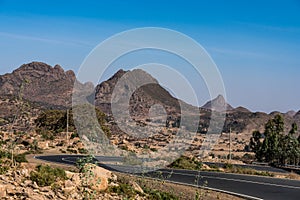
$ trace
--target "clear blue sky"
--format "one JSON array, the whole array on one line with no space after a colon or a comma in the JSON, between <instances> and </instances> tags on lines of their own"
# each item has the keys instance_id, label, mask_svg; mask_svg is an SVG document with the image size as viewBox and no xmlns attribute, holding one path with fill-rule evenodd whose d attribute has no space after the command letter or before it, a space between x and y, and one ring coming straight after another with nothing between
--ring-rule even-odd
<instances>
[{"instance_id":1,"label":"clear blue sky","mask_svg":"<svg viewBox=\"0 0 300 200\"><path fill-rule=\"evenodd\" d=\"M292 109L298 111L300 107L300 88L299 84L300 66L300 1L175 1L163 1L159 0L143 1L104 0L100 1L60 1L56 0L42 1L26 1L0 0L0 74L10 72L24 63L35 61L41 61L52 65L59 64L66 69L72 69L76 71L86 56L97 44L115 33L138 27L155 26L173 29L181 32L193 38L205 48L215 61L223 77L227 93L227 100L234 106L244 106L254 111L263 111L268 112L276 110L284 112Z\"/></svg>"}]
</instances>

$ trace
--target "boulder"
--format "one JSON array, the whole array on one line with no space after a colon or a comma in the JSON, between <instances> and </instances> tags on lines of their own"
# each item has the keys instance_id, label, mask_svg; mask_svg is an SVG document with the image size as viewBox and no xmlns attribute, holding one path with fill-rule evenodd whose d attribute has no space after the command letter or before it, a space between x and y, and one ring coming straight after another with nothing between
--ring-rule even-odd
<instances>
[{"instance_id":1,"label":"boulder","mask_svg":"<svg viewBox=\"0 0 300 200\"><path fill-rule=\"evenodd\" d=\"M75 186L73 182L70 180L66 180L65 183L65 187L71 187Z\"/></svg>"},{"instance_id":2,"label":"boulder","mask_svg":"<svg viewBox=\"0 0 300 200\"><path fill-rule=\"evenodd\" d=\"M11 195L15 194L16 188L14 185L9 184L7 185L6 186L6 193Z\"/></svg>"},{"instance_id":3,"label":"boulder","mask_svg":"<svg viewBox=\"0 0 300 200\"><path fill-rule=\"evenodd\" d=\"M0 199L2 199L6 197L6 186L4 185L0 185Z\"/></svg>"},{"instance_id":4,"label":"boulder","mask_svg":"<svg viewBox=\"0 0 300 200\"><path fill-rule=\"evenodd\" d=\"M69 187L65 187L62 189L65 195L66 193L67 195L73 193L71 192L75 191L75 187L73 186Z\"/></svg>"},{"instance_id":5,"label":"boulder","mask_svg":"<svg viewBox=\"0 0 300 200\"><path fill-rule=\"evenodd\" d=\"M109 180L112 176L112 173L109 171L94 164L86 164L84 167L84 172L85 170L84 177L84 178L86 181L87 186L91 189L97 192L105 191L108 187L108 178Z\"/></svg>"},{"instance_id":6,"label":"boulder","mask_svg":"<svg viewBox=\"0 0 300 200\"><path fill-rule=\"evenodd\" d=\"M142 194L144 193L143 189L141 188L139 184L138 184L134 181L130 181L129 183L135 191L136 191Z\"/></svg>"},{"instance_id":7,"label":"boulder","mask_svg":"<svg viewBox=\"0 0 300 200\"><path fill-rule=\"evenodd\" d=\"M66 175L68 178L69 179L70 179L74 186L80 186L81 182L81 179L79 174L78 173L74 173L72 172L66 171ZM66 186L66 183L65 184Z\"/></svg>"}]
</instances>

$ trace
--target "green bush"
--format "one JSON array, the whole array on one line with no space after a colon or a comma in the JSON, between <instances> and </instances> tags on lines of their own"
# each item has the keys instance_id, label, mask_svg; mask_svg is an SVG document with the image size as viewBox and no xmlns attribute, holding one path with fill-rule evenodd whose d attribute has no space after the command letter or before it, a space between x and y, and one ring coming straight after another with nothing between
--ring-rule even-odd
<instances>
[{"instance_id":1,"label":"green bush","mask_svg":"<svg viewBox=\"0 0 300 200\"><path fill-rule=\"evenodd\" d=\"M78 151L80 154L88 154L88 150L83 148L79 148Z\"/></svg>"},{"instance_id":2,"label":"green bush","mask_svg":"<svg viewBox=\"0 0 300 200\"><path fill-rule=\"evenodd\" d=\"M234 167L235 166L230 163L225 163L224 165L224 169L233 169Z\"/></svg>"},{"instance_id":3,"label":"green bush","mask_svg":"<svg viewBox=\"0 0 300 200\"><path fill-rule=\"evenodd\" d=\"M65 110L46 110L41 114L38 117L35 121L36 125L36 131L42 133L42 137L46 139L53 139L54 138L56 133L65 132L67 128L67 119L69 119L69 132L75 132L75 134L70 137L75 137L79 135L77 134L76 133L76 129L73 118L73 109L76 109L76 112L80 113L83 112L87 112L91 110L92 109L90 108L95 109L97 119L95 123L93 120L88 119L87 122L91 122L87 125L93 127L96 125L100 124L102 129L105 134L110 138L111 134L109 127L107 126L106 115L98 109L91 106L91 105L88 104L75 107L74 108L69 110L69 117L67 117L67 111ZM47 133L51 133L50 134L49 138L48 137Z\"/></svg>"},{"instance_id":4,"label":"green bush","mask_svg":"<svg viewBox=\"0 0 300 200\"><path fill-rule=\"evenodd\" d=\"M17 156L16 154L14 158L15 160L15 161L19 163L24 162L28 162L25 156L27 155L25 154L17 154Z\"/></svg>"},{"instance_id":5,"label":"green bush","mask_svg":"<svg viewBox=\"0 0 300 200\"><path fill-rule=\"evenodd\" d=\"M70 137L70 139L75 139L73 138L79 137L78 133L72 133Z\"/></svg>"},{"instance_id":6,"label":"green bush","mask_svg":"<svg viewBox=\"0 0 300 200\"><path fill-rule=\"evenodd\" d=\"M5 158L11 158L11 153L7 151L1 151L0 149L0 159Z\"/></svg>"},{"instance_id":7,"label":"green bush","mask_svg":"<svg viewBox=\"0 0 300 200\"><path fill-rule=\"evenodd\" d=\"M67 147L67 151L71 153L77 154L78 153L76 149L68 148Z\"/></svg>"},{"instance_id":8,"label":"green bush","mask_svg":"<svg viewBox=\"0 0 300 200\"><path fill-rule=\"evenodd\" d=\"M156 152L159 150L155 148L150 148L151 151Z\"/></svg>"},{"instance_id":9,"label":"green bush","mask_svg":"<svg viewBox=\"0 0 300 200\"><path fill-rule=\"evenodd\" d=\"M50 186L58 180L66 180L67 178L66 174L64 170L60 168L53 168L47 165L46 166L40 165L36 167L36 171L32 171L30 174L30 179L35 182L41 187L48 186Z\"/></svg>"},{"instance_id":10,"label":"green bush","mask_svg":"<svg viewBox=\"0 0 300 200\"><path fill-rule=\"evenodd\" d=\"M42 131L41 134L43 139L48 140L54 140L54 134L50 131Z\"/></svg>"},{"instance_id":11,"label":"green bush","mask_svg":"<svg viewBox=\"0 0 300 200\"><path fill-rule=\"evenodd\" d=\"M138 192L134 190L134 189L131 185L123 183L121 183L117 186L114 186L110 188L109 187L109 192L115 193L119 195L125 195L125 196L130 198L136 196L134 195L138 194Z\"/></svg>"},{"instance_id":12,"label":"green bush","mask_svg":"<svg viewBox=\"0 0 300 200\"><path fill-rule=\"evenodd\" d=\"M202 165L202 162L198 161L194 158L190 158L185 156L182 156L169 165L169 167L173 168L182 169L197 170L201 169Z\"/></svg>"},{"instance_id":13,"label":"green bush","mask_svg":"<svg viewBox=\"0 0 300 200\"><path fill-rule=\"evenodd\" d=\"M148 194L149 195L148 199L153 200L178 200L179 198L174 195L170 193L157 190L153 190L148 188L143 188L144 192Z\"/></svg>"},{"instance_id":14,"label":"green bush","mask_svg":"<svg viewBox=\"0 0 300 200\"><path fill-rule=\"evenodd\" d=\"M9 167L7 166L0 166L0 175L4 174L8 171Z\"/></svg>"}]
</instances>

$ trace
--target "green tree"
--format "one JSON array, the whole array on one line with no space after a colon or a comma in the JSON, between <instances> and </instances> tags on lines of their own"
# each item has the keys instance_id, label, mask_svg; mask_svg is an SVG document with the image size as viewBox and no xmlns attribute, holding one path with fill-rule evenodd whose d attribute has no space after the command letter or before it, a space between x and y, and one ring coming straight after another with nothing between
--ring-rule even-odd
<instances>
[{"instance_id":1,"label":"green tree","mask_svg":"<svg viewBox=\"0 0 300 200\"><path fill-rule=\"evenodd\" d=\"M37 128L37 132L39 132L48 137L52 135L57 133L66 131L67 127L67 112L63 110L45 110L36 120ZM91 113L91 119L87 119L88 125L91 127L95 126L96 123L100 125L103 132L104 132L106 136L110 137L111 134L110 129L107 125L106 115L98 109L94 108L96 112L96 122L93 118L93 116ZM77 133L77 131L74 123L73 114L73 109L70 109L69 114L69 131ZM75 109L79 109L81 110L76 112L84 112L91 109L85 109L90 105L83 105L80 107L75 107Z\"/></svg>"},{"instance_id":2,"label":"green tree","mask_svg":"<svg viewBox=\"0 0 300 200\"><path fill-rule=\"evenodd\" d=\"M263 134L258 131L254 131L250 140L249 146L254 153L255 151L255 155L258 161L262 161L270 163L279 164L299 164L300 152L299 138L294 137L297 131L297 125L293 122L292 127L288 134L284 134L284 123L282 115L276 115L274 118L269 120L265 125L265 130ZM263 137L263 141L261 141Z\"/></svg>"},{"instance_id":3,"label":"green tree","mask_svg":"<svg viewBox=\"0 0 300 200\"><path fill-rule=\"evenodd\" d=\"M255 152L256 159L259 161L262 161L263 157L262 150L261 152L262 146L262 144L261 139L263 138L261 133L258 131L253 131L252 136L250 139L250 141L249 146L252 151Z\"/></svg>"},{"instance_id":4,"label":"green tree","mask_svg":"<svg viewBox=\"0 0 300 200\"><path fill-rule=\"evenodd\" d=\"M294 135L295 135L298 129L298 127L296 123L294 122L292 125L292 127L289 133L289 134Z\"/></svg>"},{"instance_id":5,"label":"green tree","mask_svg":"<svg viewBox=\"0 0 300 200\"><path fill-rule=\"evenodd\" d=\"M286 157L285 156L284 162L285 165L286 163L295 165L298 164L300 155L300 151L299 142L295 136L295 135L297 131L297 127L296 123L293 123L290 131L285 137L283 141L284 145L286 148L284 153Z\"/></svg>"},{"instance_id":6,"label":"green tree","mask_svg":"<svg viewBox=\"0 0 300 200\"><path fill-rule=\"evenodd\" d=\"M264 135L265 135L266 145L262 147L264 148L263 150L265 154L265 161L268 162L274 163L275 162L279 159L280 151L279 145L281 137L282 132L283 134L284 128L284 124L283 117L280 115L276 115L275 117L267 122L265 126L265 130Z\"/></svg>"}]
</instances>

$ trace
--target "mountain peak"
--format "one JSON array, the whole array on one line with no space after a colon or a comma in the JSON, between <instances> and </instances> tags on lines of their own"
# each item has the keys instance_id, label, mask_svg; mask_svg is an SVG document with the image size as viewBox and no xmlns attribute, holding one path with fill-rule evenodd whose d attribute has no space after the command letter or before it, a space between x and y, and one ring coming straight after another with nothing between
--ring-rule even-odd
<instances>
[{"instance_id":1,"label":"mountain peak","mask_svg":"<svg viewBox=\"0 0 300 200\"><path fill-rule=\"evenodd\" d=\"M212 100L207 102L203 107L202 105L202 108L209 109L217 111L222 111L231 110L234 108L229 104L227 103L224 97L220 94L216 97L216 98Z\"/></svg>"},{"instance_id":2,"label":"mountain peak","mask_svg":"<svg viewBox=\"0 0 300 200\"><path fill-rule=\"evenodd\" d=\"M10 73L4 75L0 75L0 96L18 96L21 91L25 100L29 101L34 102L45 105L62 107L66 106L66 101L70 102L72 91L74 84L75 79L76 81L75 73L72 71L65 72L61 66L57 65L53 67L45 63L41 62L33 62L24 64L17 69ZM20 89L23 84L22 90Z\"/></svg>"},{"instance_id":3,"label":"mountain peak","mask_svg":"<svg viewBox=\"0 0 300 200\"><path fill-rule=\"evenodd\" d=\"M163 88L158 82L155 78L145 71L141 69L134 69L130 71L118 70L112 77L96 86L95 97L95 105L99 107L103 111L106 113L110 113L110 105L112 97L113 92L120 94L120 96L126 96L131 89L135 89L132 94L129 100L130 102L129 108L132 115L137 116L144 116L148 115L149 110L153 105L158 104L163 105L169 112L179 110L179 103L177 99L170 95L170 93ZM135 85L139 85L142 83L149 83L136 88ZM118 82L120 87L115 88ZM123 102L118 102L121 106Z\"/></svg>"},{"instance_id":4,"label":"mountain peak","mask_svg":"<svg viewBox=\"0 0 300 200\"><path fill-rule=\"evenodd\" d=\"M224 99L223 95L219 94L215 99L215 100L223 103L224 101L225 103L225 97Z\"/></svg>"},{"instance_id":5,"label":"mountain peak","mask_svg":"<svg viewBox=\"0 0 300 200\"><path fill-rule=\"evenodd\" d=\"M289 111L285 113L287 114L287 115L291 117L294 117L296 115L296 111L292 110Z\"/></svg>"},{"instance_id":6,"label":"mountain peak","mask_svg":"<svg viewBox=\"0 0 300 200\"><path fill-rule=\"evenodd\" d=\"M121 77L127 72L125 70L121 69L119 69L109 80L117 78L116 79L122 78Z\"/></svg>"}]
</instances>

